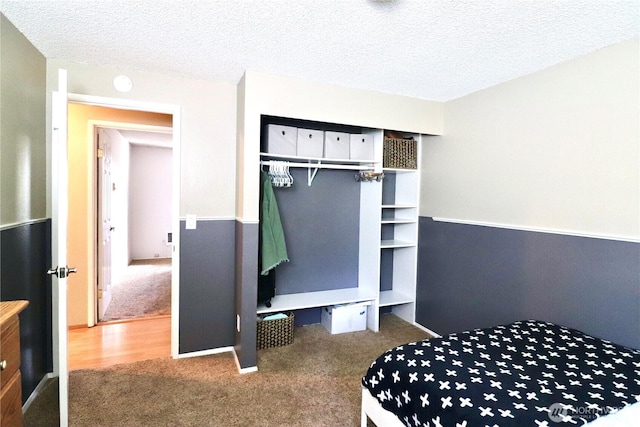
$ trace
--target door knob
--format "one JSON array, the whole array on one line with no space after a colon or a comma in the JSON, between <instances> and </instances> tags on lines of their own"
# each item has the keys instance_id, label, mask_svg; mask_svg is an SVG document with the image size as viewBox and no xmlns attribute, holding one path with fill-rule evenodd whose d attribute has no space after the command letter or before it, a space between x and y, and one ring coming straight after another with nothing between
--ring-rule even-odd
<instances>
[{"instance_id":1,"label":"door knob","mask_svg":"<svg viewBox=\"0 0 640 427\"><path fill-rule=\"evenodd\" d=\"M47 272L48 275L54 275L60 278L66 278L69 274L76 273L77 273L77 269L73 267L69 268L70 267L53 267L55 268L50 268Z\"/></svg>"}]
</instances>

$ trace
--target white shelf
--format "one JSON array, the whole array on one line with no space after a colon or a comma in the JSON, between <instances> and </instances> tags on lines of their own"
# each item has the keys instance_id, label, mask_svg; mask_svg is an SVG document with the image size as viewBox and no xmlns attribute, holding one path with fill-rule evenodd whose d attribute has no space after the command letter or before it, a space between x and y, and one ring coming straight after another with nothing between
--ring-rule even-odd
<instances>
[{"instance_id":1,"label":"white shelf","mask_svg":"<svg viewBox=\"0 0 640 427\"><path fill-rule=\"evenodd\" d=\"M396 204L392 205L381 205L382 209L406 209L417 208L417 206L415 205L405 205Z\"/></svg>"},{"instance_id":2,"label":"white shelf","mask_svg":"<svg viewBox=\"0 0 640 427\"><path fill-rule=\"evenodd\" d=\"M263 304L258 304L257 313L260 314L287 311L319 307L356 302L369 301L374 301L377 297L370 292L366 292L361 288L348 288L335 290L308 292L282 295L276 295L271 301L272 307L267 307Z\"/></svg>"},{"instance_id":3,"label":"white shelf","mask_svg":"<svg viewBox=\"0 0 640 427\"><path fill-rule=\"evenodd\" d=\"M384 173L385 172L394 173L401 173L418 172L418 169L414 169L396 168L383 168Z\"/></svg>"},{"instance_id":4,"label":"white shelf","mask_svg":"<svg viewBox=\"0 0 640 427\"><path fill-rule=\"evenodd\" d=\"M382 240L381 243L381 248L386 249L391 248L395 248L412 247L416 246L416 243L406 241L396 240Z\"/></svg>"},{"instance_id":5,"label":"white shelf","mask_svg":"<svg viewBox=\"0 0 640 427\"><path fill-rule=\"evenodd\" d=\"M381 291L379 298L379 306L381 307L399 305L399 304L414 303L414 298L403 294L399 292L391 290Z\"/></svg>"},{"instance_id":6,"label":"white shelf","mask_svg":"<svg viewBox=\"0 0 640 427\"><path fill-rule=\"evenodd\" d=\"M418 222L414 219L398 218L393 217L395 218L384 218L381 220L381 224L403 224L414 223Z\"/></svg>"},{"instance_id":7,"label":"white shelf","mask_svg":"<svg viewBox=\"0 0 640 427\"><path fill-rule=\"evenodd\" d=\"M333 164L338 165L358 165L356 166L367 165L373 167L377 162L370 159L342 159L336 158L314 157L307 157L287 155L276 154L265 152L260 152L260 157L263 159L270 159L295 162L305 162L310 163L311 166L317 165L318 162L329 165Z\"/></svg>"}]
</instances>

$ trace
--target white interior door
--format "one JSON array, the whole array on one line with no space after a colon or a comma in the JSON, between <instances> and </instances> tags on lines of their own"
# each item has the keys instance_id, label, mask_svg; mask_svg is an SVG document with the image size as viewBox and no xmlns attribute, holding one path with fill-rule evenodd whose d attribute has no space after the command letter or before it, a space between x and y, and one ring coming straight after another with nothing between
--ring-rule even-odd
<instances>
[{"instance_id":1,"label":"white interior door","mask_svg":"<svg viewBox=\"0 0 640 427\"><path fill-rule=\"evenodd\" d=\"M68 427L68 373L67 322L67 275L76 270L67 268L67 233L68 211L67 126L67 70L59 70L58 92L52 92L52 147L51 151L52 207L52 259L53 267L48 272L52 278L53 289L52 293L53 353L53 371L59 378L59 397L60 427Z\"/></svg>"},{"instance_id":2,"label":"white interior door","mask_svg":"<svg viewBox=\"0 0 640 427\"><path fill-rule=\"evenodd\" d=\"M111 219L111 198L112 192L111 157L111 142L109 136L102 128L98 128L97 132L98 158L98 169L97 173L98 179L98 243L97 247L98 255L97 299L98 307L98 321L101 321L112 297L111 286L112 285L111 234L114 230Z\"/></svg>"}]
</instances>

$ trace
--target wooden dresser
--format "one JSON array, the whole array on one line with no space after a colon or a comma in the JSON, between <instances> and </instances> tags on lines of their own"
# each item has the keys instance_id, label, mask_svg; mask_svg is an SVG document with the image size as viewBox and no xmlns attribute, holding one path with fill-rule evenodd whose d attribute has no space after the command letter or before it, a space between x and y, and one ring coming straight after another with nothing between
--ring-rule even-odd
<instances>
[{"instance_id":1,"label":"wooden dresser","mask_svg":"<svg viewBox=\"0 0 640 427\"><path fill-rule=\"evenodd\" d=\"M0 303L0 427L7 427L22 426L22 396L20 366L20 335L18 314L28 306L28 301L9 301Z\"/></svg>"}]
</instances>

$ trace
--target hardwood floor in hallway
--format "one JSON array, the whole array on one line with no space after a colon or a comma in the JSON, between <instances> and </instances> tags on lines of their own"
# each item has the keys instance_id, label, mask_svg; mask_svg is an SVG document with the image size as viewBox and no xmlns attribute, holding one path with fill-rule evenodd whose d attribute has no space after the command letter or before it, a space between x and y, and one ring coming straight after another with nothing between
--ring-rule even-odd
<instances>
[{"instance_id":1,"label":"hardwood floor in hallway","mask_svg":"<svg viewBox=\"0 0 640 427\"><path fill-rule=\"evenodd\" d=\"M70 329L68 334L69 370L104 367L113 365L157 358L170 357L171 353L171 315L152 318L121 322L100 324L92 328Z\"/></svg>"}]
</instances>

